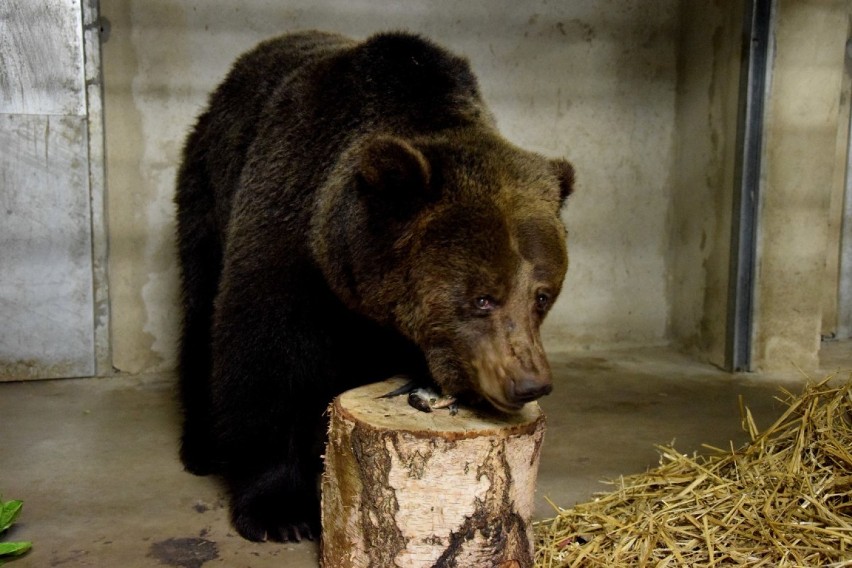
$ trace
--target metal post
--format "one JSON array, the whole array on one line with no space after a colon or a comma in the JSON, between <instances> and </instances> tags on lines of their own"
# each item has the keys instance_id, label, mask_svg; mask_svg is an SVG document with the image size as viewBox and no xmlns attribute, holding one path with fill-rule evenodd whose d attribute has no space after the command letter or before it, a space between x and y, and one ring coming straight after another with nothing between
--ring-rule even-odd
<instances>
[{"instance_id":1,"label":"metal post","mask_svg":"<svg viewBox=\"0 0 852 568\"><path fill-rule=\"evenodd\" d=\"M743 58L740 79L740 94L733 208L726 349L726 368L731 372L751 371L753 318L754 279L756 270L758 209L762 167L764 112L770 60L773 0L746 0L743 33Z\"/></svg>"},{"instance_id":2,"label":"metal post","mask_svg":"<svg viewBox=\"0 0 852 568\"><path fill-rule=\"evenodd\" d=\"M836 336L839 339L847 339L852 337L852 111L850 117L847 134L847 156L844 193L843 213L840 243L838 293L838 320ZM848 40L846 47L845 65L847 73L852 73L852 40Z\"/></svg>"}]
</instances>

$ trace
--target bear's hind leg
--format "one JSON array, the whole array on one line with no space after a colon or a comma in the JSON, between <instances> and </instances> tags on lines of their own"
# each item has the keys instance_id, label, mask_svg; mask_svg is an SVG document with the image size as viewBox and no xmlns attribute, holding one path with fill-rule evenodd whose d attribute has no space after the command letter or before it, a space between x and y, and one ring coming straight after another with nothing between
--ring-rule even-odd
<instances>
[{"instance_id":1,"label":"bear's hind leg","mask_svg":"<svg viewBox=\"0 0 852 568\"><path fill-rule=\"evenodd\" d=\"M213 194L201 163L202 158L191 155L191 149L197 147L190 142L179 176L176 199L183 316L179 357L179 388L184 420L181 440L180 457L186 470L197 475L206 475L217 471L210 414L210 385L212 364L211 327L214 300L221 272L222 252L215 219Z\"/></svg>"}]
</instances>

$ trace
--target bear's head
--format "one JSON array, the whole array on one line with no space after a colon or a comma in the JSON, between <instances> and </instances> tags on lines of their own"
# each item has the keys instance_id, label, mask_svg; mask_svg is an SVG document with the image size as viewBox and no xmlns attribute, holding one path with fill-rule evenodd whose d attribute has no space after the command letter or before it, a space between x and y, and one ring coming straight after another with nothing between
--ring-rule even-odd
<instances>
[{"instance_id":1,"label":"bear's head","mask_svg":"<svg viewBox=\"0 0 852 568\"><path fill-rule=\"evenodd\" d=\"M552 160L515 148L495 133L477 129L453 131L426 138L373 137L357 148L350 169L348 188L325 201L323 218L345 219L335 227L336 252L326 249L321 255L335 267L324 269L333 289L349 307L401 332L422 350L433 379L448 394L484 399L501 411L518 411L525 403L551 392L551 373L538 330L561 290L567 267L566 232L559 213L573 186L573 169L565 160Z\"/></svg>"}]
</instances>

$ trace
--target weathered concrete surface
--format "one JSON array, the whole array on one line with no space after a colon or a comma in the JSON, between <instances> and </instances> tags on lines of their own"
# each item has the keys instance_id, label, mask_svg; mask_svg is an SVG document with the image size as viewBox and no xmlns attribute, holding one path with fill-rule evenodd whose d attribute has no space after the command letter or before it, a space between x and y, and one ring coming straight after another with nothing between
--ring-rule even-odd
<instances>
[{"instance_id":1,"label":"weathered concrete surface","mask_svg":"<svg viewBox=\"0 0 852 568\"><path fill-rule=\"evenodd\" d=\"M42 114L82 116L86 114L86 106L83 67L84 63L81 24L81 7L79 3L53 0L34 2L27 0L5 0L0 6L0 70L0 114Z\"/></svg>"}]
</instances>

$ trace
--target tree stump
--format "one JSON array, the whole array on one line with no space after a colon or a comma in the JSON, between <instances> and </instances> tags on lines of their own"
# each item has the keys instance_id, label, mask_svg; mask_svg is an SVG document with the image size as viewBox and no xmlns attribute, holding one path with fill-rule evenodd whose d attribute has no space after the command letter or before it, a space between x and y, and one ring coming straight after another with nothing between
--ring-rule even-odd
<instances>
[{"instance_id":1,"label":"tree stump","mask_svg":"<svg viewBox=\"0 0 852 568\"><path fill-rule=\"evenodd\" d=\"M425 414L410 407L405 397L377 398L404 384L399 378L347 391L331 404L329 433L322 484L322 540L321 561L324 568L447 567L527 568L533 566L533 545L530 521L545 420L537 403L530 403L516 416L461 408L455 417L445 410Z\"/></svg>"}]
</instances>

